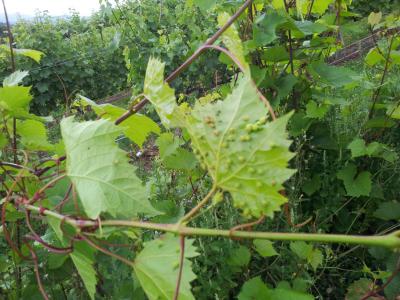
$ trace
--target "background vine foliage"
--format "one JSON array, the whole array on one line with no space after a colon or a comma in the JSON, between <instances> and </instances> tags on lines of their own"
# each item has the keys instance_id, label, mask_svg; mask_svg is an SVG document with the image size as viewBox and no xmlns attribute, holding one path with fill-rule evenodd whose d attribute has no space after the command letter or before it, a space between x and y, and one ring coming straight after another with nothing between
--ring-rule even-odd
<instances>
[{"instance_id":1,"label":"background vine foliage","mask_svg":"<svg viewBox=\"0 0 400 300\"><path fill-rule=\"evenodd\" d=\"M82 19L74 12L70 18L55 21L42 13L32 22L22 21L8 28L0 44L3 84L0 88L0 178L1 182L0 297L7 299L303 299L397 299L400 295L400 230L399 105L400 19L394 2L389 12L364 12L363 1L335 0L270 1L146 0L142 1L101 1L102 10L88 19ZM353 49L352 41L371 34L367 49ZM79 48L78 57L67 58Z\"/></svg>"}]
</instances>

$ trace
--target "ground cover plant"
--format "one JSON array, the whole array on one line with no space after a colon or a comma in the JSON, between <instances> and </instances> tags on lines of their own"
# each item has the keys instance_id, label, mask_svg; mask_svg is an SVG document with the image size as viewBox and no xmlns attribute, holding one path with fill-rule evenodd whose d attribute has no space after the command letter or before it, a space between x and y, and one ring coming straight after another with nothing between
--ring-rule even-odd
<instances>
[{"instance_id":1,"label":"ground cover plant","mask_svg":"<svg viewBox=\"0 0 400 300\"><path fill-rule=\"evenodd\" d=\"M117 1L115 5L103 0L102 12L87 22L106 20L104 32L95 39L93 25L88 25L77 16L64 27L76 24L77 44L82 37L96 45L103 39L118 39L105 52L112 66L128 77L126 84L116 77L111 88L89 94L100 82L84 91L90 79L85 75L81 91L71 92L79 74L70 73L71 79L64 95L63 108L53 112L51 99L42 100L40 88L33 94L28 72L18 68L20 64L41 64L48 54L38 49L19 48L9 25L1 47L3 63L8 62L11 73L6 76L0 89L0 168L1 172L0 295L6 299L379 299L397 299L400 295L400 206L399 129L400 109L399 89L400 41L399 32L400 19L394 5L391 13L369 12L365 16L352 12L351 0L295 1L160 1L140 1ZM355 61L333 57L355 33L355 24L362 24L366 35L376 32L366 54ZM94 100L127 86L129 101L119 106ZM19 33L36 27L36 23L16 25ZM60 90L50 84L43 92L56 95ZM48 111L40 110L40 103L51 103ZM47 19L42 25L52 29L53 23ZM67 49L60 36L59 49ZM107 100L122 99L118 95Z\"/></svg>"}]
</instances>

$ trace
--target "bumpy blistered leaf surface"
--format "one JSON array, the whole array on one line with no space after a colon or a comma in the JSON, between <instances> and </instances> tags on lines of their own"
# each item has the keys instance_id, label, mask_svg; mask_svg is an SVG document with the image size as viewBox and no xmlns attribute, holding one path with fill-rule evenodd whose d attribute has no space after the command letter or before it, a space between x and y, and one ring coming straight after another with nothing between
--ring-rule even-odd
<instances>
[{"instance_id":1,"label":"bumpy blistered leaf surface","mask_svg":"<svg viewBox=\"0 0 400 300\"><path fill-rule=\"evenodd\" d=\"M266 123L266 109L259 99L256 91L249 78L245 77L226 100L203 106L197 104L191 114L186 116L186 127L192 139L192 143L197 155L210 172L216 186L231 193L235 206L243 210L244 215L258 217L262 215L272 215L287 199L278 192L283 189L282 184L295 172L287 168L288 162L294 155L288 149L291 142L287 139L286 128L290 115L282 117L273 122Z\"/></svg>"},{"instance_id":2,"label":"bumpy blistered leaf surface","mask_svg":"<svg viewBox=\"0 0 400 300\"><path fill-rule=\"evenodd\" d=\"M158 239L148 242L136 258L134 264L134 271L142 286L150 300L168 300L173 299L179 270L180 242L179 238L169 234ZM195 299L191 292L191 287L190 282L197 278L191 269L191 262L187 258L192 258L198 255L196 249L193 245L194 240L186 239L185 246L185 256L179 298L181 300Z\"/></svg>"},{"instance_id":3,"label":"bumpy blistered leaf surface","mask_svg":"<svg viewBox=\"0 0 400 300\"><path fill-rule=\"evenodd\" d=\"M61 129L67 156L67 174L71 179L77 189L86 213L91 218L96 218L103 212L116 216L134 217L139 213L145 213L153 215L158 213L151 205L148 200L148 193L135 173L135 168L129 164L127 155L115 144L115 138L122 134L122 130L107 120L101 120L78 123L71 117L61 121Z\"/></svg>"}]
</instances>

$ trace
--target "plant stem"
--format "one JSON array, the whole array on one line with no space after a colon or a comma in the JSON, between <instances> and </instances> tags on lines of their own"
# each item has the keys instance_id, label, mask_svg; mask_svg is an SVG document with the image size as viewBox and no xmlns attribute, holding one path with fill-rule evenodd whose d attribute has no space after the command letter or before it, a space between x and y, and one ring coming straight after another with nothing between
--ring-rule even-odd
<instances>
[{"instance_id":1,"label":"plant stem","mask_svg":"<svg viewBox=\"0 0 400 300\"><path fill-rule=\"evenodd\" d=\"M389 68L390 56L392 49L393 44L395 36L396 35L393 35L390 42L389 47L386 58L384 70L382 76L379 87L378 88L373 95L373 103L368 116L368 119L371 119L373 115L376 103L379 97L381 89L383 85L387 75Z\"/></svg>"},{"instance_id":2,"label":"plant stem","mask_svg":"<svg viewBox=\"0 0 400 300\"><path fill-rule=\"evenodd\" d=\"M215 229L197 228L189 227L179 224L161 224L138 221L117 220L101 221L102 226L119 227L127 227L147 229L173 233L185 236L214 236L230 238L253 239L260 239L282 241L301 241L323 243L341 243L368 246L378 246L390 248L400 248L400 230L386 235L378 236L366 236L335 234L292 233L274 232L236 231ZM39 207L29 205L25 205L26 209L62 220L74 227L80 229L90 227L96 227L98 223L91 220L76 220L49 210L42 211Z\"/></svg>"},{"instance_id":3,"label":"plant stem","mask_svg":"<svg viewBox=\"0 0 400 300\"><path fill-rule=\"evenodd\" d=\"M186 223L203 207L211 198L215 192L216 191L216 187L214 186L206 196L190 211L178 221L178 224L181 224Z\"/></svg>"}]
</instances>

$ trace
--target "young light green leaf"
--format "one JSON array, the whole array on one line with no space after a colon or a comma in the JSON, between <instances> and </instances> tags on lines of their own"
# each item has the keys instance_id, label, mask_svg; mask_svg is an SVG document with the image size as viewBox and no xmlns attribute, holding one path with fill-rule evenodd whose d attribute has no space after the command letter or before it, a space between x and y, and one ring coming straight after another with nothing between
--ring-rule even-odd
<instances>
[{"instance_id":1,"label":"young light green leaf","mask_svg":"<svg viewBox=\"0 0 400 300\"><path fill-rule=\"evenodd\" d=\"M5 86L0 88L0 110L7 115L13 117L20 119L30 119L34 120L43 121L47 118L39 117L29 113L29 105L33 98L30 93L31 87L15 86Z\"/></svg>"},{"instance_id":2,"label":"young light green leaf","mask_svg":"<svg viewBox=\"0 0 400 300\"><path fill-rule=\"evenodd\" d=\"M13 49L15 53L15 54L24 56L33 59L35 62L40 63L41 59L45 54L43 52L35 50L29 49Z\"/></svg>"},{"instance_id":3,"label":"young light green leaf","mask_svg":"<svg viewBox=\"0 0 400 300\"><path fill-rule=\"evenodd\" d=\"M15 71L15 72L8 76L3 80L3 86L16 86L20 83L21 83L24 78L28 75L29 75L29 72L25 71Z\"/></svg>"},{"instance_id":4,"label":"young light green leaf","mask_svg":"<svg viewBox=\"0 0 400 300\"><path fill-rule=\"evenodd\" d=\"M245 300L270 299L270 291L265 284L261 279L259 276L258 276L251 279L244 283L238 296L238 300Z\"/></svg>"},{"instance_id":5,"label":"young light green leaf","mask_svg":"<svg viewBox=\"0 0 400 300\"><path fill-rule=\"evenodd\" d=\"M383 62L385 61L385 57L380 53L376 47L374 48L372 48L368 53L365 58L365 61L368 65L373 66L377 64L378 63Z\"/></svg>"},{"instance_id":6,"label":"young light green leaf","mask_svg":"<svg viewBox=\"0 0 400 300\"><path fill-rule=\"evenodd\" d=\"M168 128L171 126L170 121L173 112L176 107L176 103L174 91L167 83L164 83L164 72L165 64L158 60L159 59L151 58L148 63L144 85L144 94L149 101L154 105L159 116L164 126Z\"/></svg>"},{"instance_id":7,"label":"young light green leaf","mask_svg":"<svg viewBox=\"0 0 400 300\"><path fill-rule=\"evenodd\" d=\"M41 122L34 120L26 120L17 122L17 131L21 138L21 142L28 150L43 151L52 151L54 148L54 146L48 142L47 131L45 125Z\"/></svg>"},{"instance_id":8,"label":"young light green leaf","mask_svg":"<svg viewBox=\"0 0 400 300\"><path fill-rule=\"evenodd\" d=\"M363 196L369 196L371 189L372 184L371 179L371 174L366 171L362 172L357 175L357 167L353 164L349 164L337 173L337 177L343 181L348 196L358 197Z\"/></svg>"},{"instance_id":9,"label":"young light green leaf","mask_svg":"<svg viewBox=\"0 0 400 300\"><path fill-rule=\"evenodd\" d=\"M153 120L146 116L137 113L127 118L123 123L119 125L123 130L126 137L130 139L140 147L141 147L151 133L160 134L160 127ZM98 104L91 100L80 95L80 99L78 103L85 106L87 105L91 107L97 115L103 119L114 121L116 120L127 111L125 109L109 104Z\"/></svg>"},{"instance_id":10,"label":"young light green leaf","mask_svg":"<svg viewBox=\"0 0 400 300\"><path fill-rule=\"evenodd\" d=\"M256 91L249 78L245 76L226 100L202 106L197 104L190 115L186 115L185 126L192 139L192 146L196 149L195 153L208 170L213 179L216 186L231 193L235 206L242 209L245 216L250 217L259 217L263 215L271 216L287 199L278 192L282 189L282 184L295 172L287 168L288 162L294 155L288 149L291 143L287 138L286 127L290 114L266 124L266 109L259 99Z\"/></svg>"},{"instance_id":11,"label":"young light green leaf","mask_svg":"<svg viewBox=\"0 0 400 300\"><path fill-rule=\"evenodd\" d=\"M250 72L250 68L245 58L243 48L242 42L239 36L239 34L234 24L232 24L222 35L222 40L228 49L239 61L242 66L246 72ZM224 12L218 15L218 23L220 27L226 24L230 18L230 14Z\"/></svg>"},{"instance_id":12,"label":"young light green leaf","mask_svg":"<svg viewBox=\"0 0 400 300\"><path fill-rule=\"evenodd\" d=\"M82 280L91 299L95 299L97 281L96 274L96 270L94 269L94 265L95 257L94 259L95 250L83 241L81 242L74 242L74 251L69 255L71 258ZM69 241L63 236L63 232L61 229L61 221L52 217L47 217L47 221L56 234L57 237L60 241L63 247L69 247Z\"/></svg>"},{"instance_id":13,"label":"young light green leaf","mask_svg":"<svg viewBox=\"0 0 400 300\"><path fill-rule=\"evenodd\" d=\"M122 133L122 129L107 120L90 121L81 123L74 122L72 116L61 121L61 129L67 156L67 174L74 184L80 197L86 213L89 217L95 219L103 212L116 216L135 217L139 212L154 215L158 213L148 202L148 192L135 173L135 168L129 164L127 155L116 145L115 140Z\"/></svg>"},{"instance_id":14,"label":"young light green leaf","mask_svg":"<svg viewBox=\"0 0 400 300\"><path fill-rule=\"evenodd\" d=\"M253 243L257 252L262 256L265 257L269 257L278 255L278 254L274 248L272 242L267 240L257 240L257 239L253 241Z\"/></svg>"},{"instance_id":15,"label":"young light green leaf","mask_svg":"<svg viewBox=\"0 0 400 300\"><path fill-rule=\"evenodd\" d=\"M175 292L176 282L178 277L180 249L180 239L170 234L168 234L160 238L146 243L144 249L139 253L134 262L134 271L149 299L152 300L169 300L173 298ZM185 244L185 258L183 262L183 270L179 296L180 300L195 300L191 292L191 283L196 277L191 268L191 263L189 259L197 256L196 248L193 245L194 240L186 239Z\"/></svg>"},{"instance_id":16,"label":"young light green leaf","mask_svg":"<svg viewBox=\"0 0 400 300\"><path fill-rule=\"evenodd\" d=\"M374 13L376 12L371 12L369 16L368 17L368 24L372 26L372 27L376 25L378 25L382 18L382 12Z\"/></svg>"}]
</instances>

